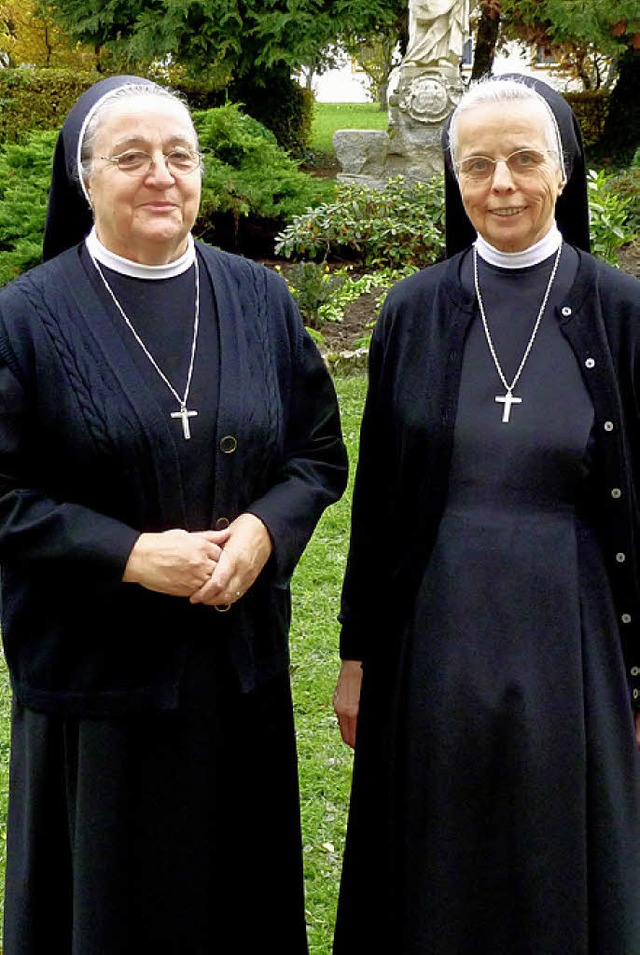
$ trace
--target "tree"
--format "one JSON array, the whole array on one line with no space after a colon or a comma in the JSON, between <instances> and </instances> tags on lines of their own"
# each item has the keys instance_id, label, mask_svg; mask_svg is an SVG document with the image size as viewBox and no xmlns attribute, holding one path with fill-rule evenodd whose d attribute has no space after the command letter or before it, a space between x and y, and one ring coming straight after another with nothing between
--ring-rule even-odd
<instances>
[{"instance_id":1,"label":"tree","mask_svg":"<svg viewBox=\"0 0 640 955\"><path fill-rule=\"evenodd\" d=\"M96 67L95 55L91 49L74 41L49 12L41 12L33 0L0 0L0 55L5 66L65 67L90 70Z\"/></svg>"},{"instance_id":2,"label":"tree","mask_svg":"<svg viewBox=\"0 0 640 955\"><path fill-rule=\"evenodd\" d=\"M44 0L45 5L64 23L74 37L94 45L106 45L136 61L169 57L186 68L190 73L219 87L233 79L264 74L264 86L268 85L268 74L274 69L291 71L314 61L318 54L346 33L364 32L392 21L397 0L291 0L105 0Z\"/></svg>"},{"instance_id":3,"label":"tree","mask_svg":"<svg viewBox=\"0 0 640 955\"><path fill-rule=\"evenodd\" d=\"M302 114L296 85L291 78L292 72L315 62L319 54L345 33L365 32L392 21L392 10L399 0L282 0L41 0L76 38L97 47L105 46L134 64L162 61L179 65L190 75L214 88L227 90L232 99L244 103L247 110L275 131L283 145L290 145L283 137L281 120L276 122L279 107L299 118Z\"/></svg>"},{"instance_id":4,"label":"tree","mask_svg":"<svg viewBox=\"0 0 640 955\"><path fill-rule=\"evenodd\" d=\"M486 75L491 75L495 53L499 38L502 7L501 0L480 0L473 66L471 80L477 80Z\"/></svg>"},{"instance_id":5,"label":"tree","mask_svg":"<svg viewBox=\"0 0 640 955\"><path fill-rule=\"evenodd\" d=\"M517 38L546 43L563 51L569 62L574 58L574 68L585 77L594 77L597 86L602 54L611 59L617 79L611 93L610 108L602 139L596 146L594 152L622 164L629 164L640 142L640 100L637 95L640 84L640 10L636 0L556 0L502 0L502 26L506 34Z\"/></svg>"},{"instance_id":6,"label":"tree","mask_svg":"<svg viewBox=\"0 0 640 955\"><path fill-rule=\"evenodd\" d=\"M324 50L320 51L314 56L312 60L303 63L300 68L299 75L300 80L309 92L313 92L313 84L316 77L321 75L330 70L336 69L344 65L345 61L344 52L337 46L332 45Z\"/></svg>"},{"instance_id":7,"label":"tree","mask_svg":"<svg viewBox=\"0 0 640 955\"><path fill-rule=\"evenodd\" d=\"M394 0L389 5L388 13L391 18L366 32L343 34L342 41L345 49L370 79L372 92L378 102L380 110L388 109L388 85L391 72L400 62L406 50L408 39L408 0Z\"/></svg>"},{"instance_id":8,"label":"tree","mask_svg":"<svg viewBox=\"0 0 640 955\"><path fill-rule=\"evenodd\" d=\"M345 48L349 55L369 78L371 85L371 93L378 103L380 111L387 110L389 77L394 67L399 64L398 38L391 33L379 31L375 34L360 38L348 38L345 42Z\"/></svg>"}]
</instances>

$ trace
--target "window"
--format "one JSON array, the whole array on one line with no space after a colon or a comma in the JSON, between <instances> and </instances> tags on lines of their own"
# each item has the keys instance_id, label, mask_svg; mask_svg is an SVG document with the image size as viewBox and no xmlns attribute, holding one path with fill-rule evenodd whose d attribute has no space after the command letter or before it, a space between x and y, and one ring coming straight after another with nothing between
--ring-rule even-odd
<instances>
[{"instance_id":1,"label":"window","mask_svg":"<svg viewBox=\"0 0 640 955\"><path fill-rule=\"evenodd\" d=\"M549 67L559 65L559 60L557 55L552 46L548 45L536 44L533 56L533 65L537 67Z\"/></svg>"}]
</instances>

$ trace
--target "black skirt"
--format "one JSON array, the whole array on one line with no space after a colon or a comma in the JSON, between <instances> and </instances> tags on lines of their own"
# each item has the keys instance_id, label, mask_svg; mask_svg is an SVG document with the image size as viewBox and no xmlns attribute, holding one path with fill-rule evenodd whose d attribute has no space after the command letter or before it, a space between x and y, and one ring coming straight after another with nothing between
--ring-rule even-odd
<instances>
[{"instance_id":1,"label":"black skirt","mask_svg":"<svg viewBox=\"0 0 640 955\"><path fill-rule=\"evenodd\" d=\"M43 955L54 952L72 955L119 955L158 952L186 955L213 953L303 955L307 952L295 743L289 677L285 673L249 694L239 692L221 646L204 641L194 649L185 674L182 704L177 712L102 720L52 717L14 704L5 918L4 955Z\"/></svg>"}]
</instances>

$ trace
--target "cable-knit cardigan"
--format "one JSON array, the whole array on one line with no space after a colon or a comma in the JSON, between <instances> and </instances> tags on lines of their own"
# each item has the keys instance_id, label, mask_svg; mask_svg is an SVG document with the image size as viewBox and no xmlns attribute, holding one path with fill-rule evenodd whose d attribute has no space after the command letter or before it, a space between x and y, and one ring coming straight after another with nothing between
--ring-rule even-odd
<instances>
[{"instance_id":1,"label":"cable-knit cardigan","mask_svg":"<svg viewBox=\"0 0 640 955\"><path fill-rule=\"evenodd\" d=\"M476 310L475 298L464 290L458 278L462 253L402 281L389 293L374 335L370 355L370 381L364 416L354 494L351 543L341 606L341 654L344 659L379 660L384 670L399 647L402 631L434 543L445 504L465 339ZM601 463L596 520L616 606L633 705L640 709L640 524L638 508L640 489L640 282L578 250L578 273L556 317L572 348L595 407L595 437ZM380 539L392 542L384 548L384 599L372 599L371 581L380 577Z\"/></svg>"},{"instance_id":2,"label":"cable-knit cardigan","mask_svg":"<svg viewBox=\"0 0 640 955\"><path fill-rule=\"evenodd\" d=\"M198 251L210 275L216 299L220 339L219 388L212 527L224 526L245 510L256 514L269 528L274 553L253 588L227 613L121 582L128 557L139 533L184 526L185 506L174 434L143 380L73 249L20 277L0 291L0 559L2 566L2 635L15 695L27 706L44 711L96 715L147 709L171 709L179 705L181 668L192 639L225 639L240 684L246 691L288 666L289 579L323 509L341 495L346 482L346 461L334 388L320 356L303 328L284 281L274 271L198 243Z\"/></svg>"}]
</instances>

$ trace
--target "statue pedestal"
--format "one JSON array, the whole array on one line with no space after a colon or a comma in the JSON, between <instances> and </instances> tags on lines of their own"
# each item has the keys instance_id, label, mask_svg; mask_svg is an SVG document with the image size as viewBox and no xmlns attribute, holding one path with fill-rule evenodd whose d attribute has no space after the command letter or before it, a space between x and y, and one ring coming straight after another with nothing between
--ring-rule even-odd
<instances>
[{"instance_id":1,"label":"statue pedestal","mask_svg":"<svg viewBox=\"0 0 640 955\"><path fill-rule=\"evenodd\" d=\"M390 177L403 176L408 182L423 181L441 173L443 169L441 138L444 123L459 101L464 89L458 70L453 66L426 68L409 63L402 65L397 90L390 96L390 135L377 130L339 130L334 135L334 147L343 172L338 177L341 181L356 182L381 188Z\"/></svg>"}]
</instances>

